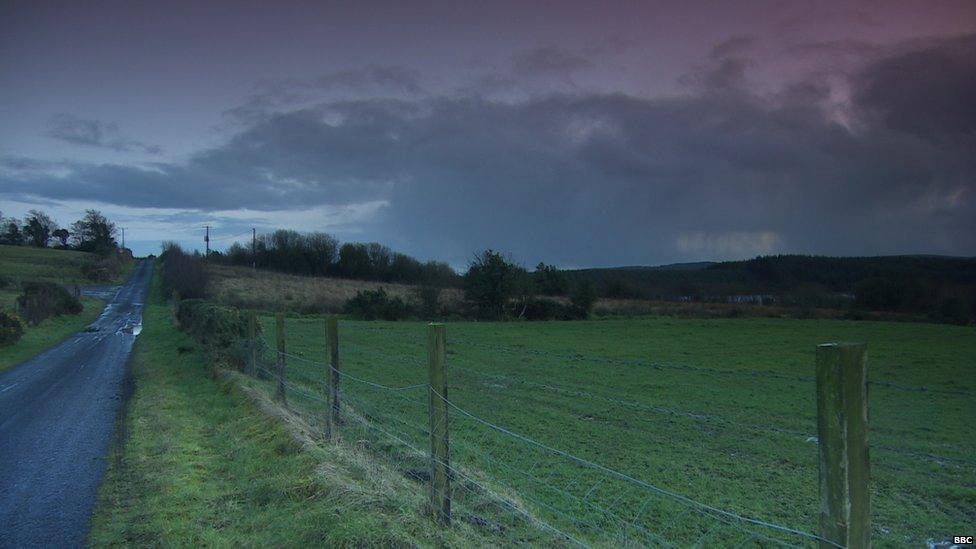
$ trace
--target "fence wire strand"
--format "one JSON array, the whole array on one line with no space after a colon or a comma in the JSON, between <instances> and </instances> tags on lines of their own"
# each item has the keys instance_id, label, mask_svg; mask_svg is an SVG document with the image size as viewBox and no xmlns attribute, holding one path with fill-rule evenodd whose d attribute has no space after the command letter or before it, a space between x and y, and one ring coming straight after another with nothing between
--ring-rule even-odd
<instances>
[{"instance_id":1,"label":"fence wire strand","mask_svg":"<svg viewBox=\"0 0 976 549\"><path fill-rule=\"evenodd\" d=\"M680 546L746 546L835 544L805 530L715 506L537 440L502 421L492 420L434 391L426 382L426 361L416 357L427 349L419 339L411 340L391 331L397 353L357 338L354 331L342 340L343 367L335 369L325 360L313 360L293 350L280 355L285 361L284 377L277 374L277 354L264 337L240 343L255 354L254 375L269 382L261 386L271 395L279 381L297 401L288 400L288 408L304 415L310 425L323 429L329 406L329 371L336 372L340 381L341 438L372 453L412 482L426 483L434 463L428 450L432 428L428 414L428 398L440 398L449 408L451 458L444 466L450 471L452 502L461 521L503 539L523 539L528 531L538 532L537 544ZM765 434L802 443L796 446L815 468L816 440L813 432L750 422L607 395L574 387L491 371L476 360L464 359L463 346L470 345L513 356L541 354L552 360L600 360L596 358L501 347L452 338L450 343L462 345L448 351L451 376L449 380L451 395L477 396L482 406L539 405L554 418L566 418L582 402L597 402L650 414L663 414L702 425L719 426L733 433ZM972 519L972 514L916 494L897 492L901 504L964 521ZM872 444L872 448L905 458L939 464L974 465L967 460L881 444ZM677 366L676 370L725 376L735 371ZM535 389L572 398L561 401L541 397ZM802 382L810 379L771 372L773 378ZM642 361L608 359L611 363L648 365ZM916 390L879 381L876 385L898 390ZM355 324L359 332L387 330ZM748 375L764 375L768 372L752 371ZM892 470L915 471L891 465Z\"/></svg>"}]
</instances>

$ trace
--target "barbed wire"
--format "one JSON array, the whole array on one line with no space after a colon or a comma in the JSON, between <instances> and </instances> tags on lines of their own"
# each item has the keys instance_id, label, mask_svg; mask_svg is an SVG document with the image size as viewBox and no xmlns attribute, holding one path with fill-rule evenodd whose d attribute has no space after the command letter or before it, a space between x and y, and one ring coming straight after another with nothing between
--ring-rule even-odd
<instances>
[{"instance_id":1,"label":"barbed wire","mask_svg":"<svg viewBox=\"0 0 976 549\"><path fill-rule=\"evenodd\" d=\"M708 512L734 520L768 528L808 539L840 547L838 544L817 535L760 520L742 516L732 512L719 509L677 493L651 484L602 465L550 446L491 422L471 413L457 405L431 387L429 391L453 409L465 416L494 430L563 457L584 466L589 467L639 486L661 495L667 496L681 502Z\"/></svg>"},{"instance_id":2,"label":"barbed wire","mask_svg":"<svg viewBox=\"0 0 976 549\"><path fill-rule=\"evenodd\" d=\"M810 432L802 432L770 425L740 422L705 413L684 411L657 405L648 404L611 397L549 383L540 383L501 374L488 374L454 364L450 369L491 379L502 379L509 383L524 385L558 393L563 395L602 401L611 404L647 412L691 419L699 422L710 423L748 430L754 432L784 436L799 441L817 443L816 427ZM937 454L916 452L902 448L875 443L871 448L889 452L914 459L939 463L952 463L976 467L976 461Z\"/></svg>"},{"instance_id":3,"label":"barbed wire","mask_svg":"<svg viewBox=\"0 0 976 549\"><path fill-rule=\"evenodd\" d=\"M392 391L405 391L429 386L427 383L412 384L407 386L395 387L368 380L355 376L335 367L294 355L285 352L281 352L284 356L290 358L324 368L328 370L337 372L343 378L348 379L379 388Z\"/></svg>"},{"instance_id":4,"label":"barbed wire","mask_svg":"<svg viewBox=\"0 0 976 549\"><path fill-rule=\"evenodd\" d=\"M487 373L453 364L450 369L488 378L503 379L508 382L537 388L571 396L601 401L646 412L687 418L695 421L723 425L727 427L744 429L752 432L786 436L805 443L816 442L815 432L803 432L775 426L736 421L705 413L684 411L658 405L653 405L622 399L549 383L539 383L526 379L498 373ZM959 466L976 467L976 461L926 452L916 452L902 447L880 444L873 444L874 449L891 453L913 459L941 464L951 463ZM423 363L405 356L388 353L346 341L344 345L362 352L379 356L402 363L420 367ZM340 375L363 383L374 384L378 387L396 390L409 390L424 387L425 383L414 384L398 388L359 378L340 370ZM324 364L286 353L286 356L308 363L324 366ZM883 467L888 467L887 463L879 463Z\"/></svg>"},{"instance_id":5,"label":"barbed wire","mask_svg":"<svg viewBox=\"0 0 976 549\"><path fill-rule=\"evenodd\" d=\"M466 420L482 426L496 434L495 436L483 435L483 439L475 443L468 441L478 434L470 429L452 429L452 452L464 453L461 461L470 465L480 463L489 474L500 473L480 481L486 488L494 487L501 480L521 498L551 514L551 524L560 524L566 520L573 528L559 527L560 531L579 540L581 544L590 537L586 530L600 530L596 537L606 542L606 536L615 536L602 521L595 522L593 517L606 516L606 520L623 528L621 521L623 514L616 507L623 502L630 505L628 515L636 510L633 520L635 526L631 528L641 539L651 540L650 532L638 532L649 521L645 519L636 520L643 514L646 501L629 502L623 491L609 496L601 495L596 504L586 499L592 494L599 494L605 490L586 476L567 478L558 477L558 482L523 473L526 465L518 461L520 451L496 440L499 431L465 416ZM352 407L370 415L357 417L357 421L363 421L401 432L402 439L419 441L414 446L423 447L423 438L430 435L423 419L425 402L417 399L408 399L406 393L430 386L425 383L414 383L400 386L376 382L369 377L350 374L340 369L339 376L356 384L343 385L339 394L343 404L343 417L357 413ZM542 383L518 376L481 371L478 361L473 369L459 365L463 360L461 356L450 358L454 353L449 351L450 370L488 380L502 380L506 385L499 388L506 389L515 384L551 391L576 398L603 402L616 406L623 406L644 412L666 414L699 422L710 423L753 432L766 433L809 441L810 436L805 432L769 425L736 421L718 416L671 408L655 404L624 399L549 382ZM350 341L344 337L343 348L354 352L343 355L355 372L357 367L395 377L404 377L399 372L420 372L426 363L406 353L386 352L368 344ZM897 503L926 516L943 516L957 522L971 520L973 516L942 501L934 494L925 497L921 494L912 492L908 484L900 482L897 489L886 488L885 499L900 498L905 501ZM876 449L910 458L934 462L944 466L943 462L973 464L962 458L957 458L875 443L872 447L872 455ZM765 538L762 534L742 531L745 538L733 537L738 535L718 524L702 528L698 542L715 535L731 545L740 540L744 543ZM326 386L323 376L312 381L311 390L285 379L286 387L309 399L317 405L328 404L328 400L315 394ZM288 352L285 357L297 361L297 370L286 364L288 378L294 373L308 371L300 365L305 364L326 371L332 367L322 362ZM676 513L668 523L660 523L663 532L671 528L678 528L677 532L683 532L690 523ZM570 412L575 400L567 399L565 405L551 406L553 399L541 399L543 403L557 413ZM925 470L883 465L892 470L908 471L916 475L934 475L935 469ZM903 520L896 510L879 506L875 513L893 513L894 520ZM392 370L385 365L393 362L407 364L417 368ZM573 509L588 508L593 515L574 515ZM493 450L499 443L508 453L500 457ZM416 352L422 352L424 346L419 343L408 348ZM542 442L539 451L545 453L551 448ZM274 373L263 369L270 379L278 380ZM525 483L519 489L519 484L511 479L523 478ZM667 540L661 537L655 544L667 545ZM506 394L508 398L517 398L518 392ZM464 416L452 407L452 415ZM497 428L502 426L479 417ZM275 354L266 344L259 346ZM579 533L571 533L574 528L583 528ZM782 540L772 539L769 543L783 543ZM899 477L889 475L887 483ZM722 522L720 517L709 515L712 519ZM960 481L969 482L966 477L958 477ZM543 468L542 473L556 471ZM764 528L761 524L752 524L753 527ZM489 383L483 383L490 388L495 386ZM558 454L554 456L570 461ZM410 401L408 409L404 401ZM551 492L552 498L544 495ZM906 534L903 539L912 539ZM401 398L387 398L394 395ZM653 520L661 520L658 515ZM785 535L797 535L780 532ZM749 517L731 513L736 516Z\"/></svg>"},{"instance_id":6,"label":"barbed wire","mask_svg":"<svg viewBox=\"0 0 976 549\"><path fill-rule=\"evenodd\" d=\"M360 409L365 410L370 407L363 401L343 392L341 396L343 400L343 418L351 420L398 443L402 447L407 449L418 458L429 461L431 457L415 444L407 439L415 438L390 427L380 427L376 421L371 421L355 410ZM587 546L582 541L553 525L541 520L527 513L507 498L501 496L460 468L448 466L454 476L476 485L482 492L494 498L497 502L510 510L519 514L536 525L580 546ZM425 438L430 435L425 426L410 423L403 418L392 416L384 416L382 420L400 424L404 427L415 431ZM316 401L325 403L327 400L305 393L309 397ZM368 413L375 418L383 415L375 410ZM266 373L276 380L277 375L265 369ZM294 390L295 386L289 382L285 381L286 385ZM425 406L426 402L418 402L416 404Z\"/></svg>"}]
</instances>

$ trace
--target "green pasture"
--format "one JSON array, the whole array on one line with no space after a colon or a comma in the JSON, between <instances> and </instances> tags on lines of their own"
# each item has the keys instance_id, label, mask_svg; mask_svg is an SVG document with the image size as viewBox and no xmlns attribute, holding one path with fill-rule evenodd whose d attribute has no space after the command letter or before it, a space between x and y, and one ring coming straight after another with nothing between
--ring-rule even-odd
<instances>
[{"instance_id":1,"label":"green pasture","mask_svg":"<svg viewBox=\"0 0 976 549\"><path fill-rule=\"evenodd\" d=\"M880 546L915 545L944 540L976 523L976 447L971 436L976 382L976 333L971 328L923 324L809 320L733 319L709 320L644 319L576 322L504 323L450 323L447 327L450 415L451 453L459 518L494 531L511 543L516 518L576 541L609 545L629 543L722 546L739 543L806 545L818 531L818 484L814 366L814 346L829 341L862 341L868 344L873 541ZM341 388L346 421L339 431L397 464L403 474L423 482L428 444L425 324L340 321ZM286 318L286 372L289 406L306 412L313 422L325 420L325 323L321 317ZM274 317L260 319L267 346L274 346ZM266 358L262 367L273 371L272 361Z\"/></svg>"}]
</instances>

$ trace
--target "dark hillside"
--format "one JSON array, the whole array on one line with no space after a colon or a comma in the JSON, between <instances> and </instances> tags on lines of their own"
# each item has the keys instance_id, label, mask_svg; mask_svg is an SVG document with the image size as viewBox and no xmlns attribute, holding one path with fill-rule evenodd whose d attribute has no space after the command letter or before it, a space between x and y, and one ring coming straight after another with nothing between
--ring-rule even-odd
<instances>
[{"instance_id":1,"label":"dark hillside","mask_svg":"<svg viewBox=\"0 0 976 549\"><path fill-rule=\"evenodd\" d=\"M758 257L750 260L715 263L697 263L647 267L608 268L567 271L565 275L574 280L588 279L595 284L603 297L648 299L670 301L760 302L812 307L846 308L923 314L934 320L967 323L976 319L976 258L936 256L832 257L792 255Z\"/></svg>"}]
</instances>

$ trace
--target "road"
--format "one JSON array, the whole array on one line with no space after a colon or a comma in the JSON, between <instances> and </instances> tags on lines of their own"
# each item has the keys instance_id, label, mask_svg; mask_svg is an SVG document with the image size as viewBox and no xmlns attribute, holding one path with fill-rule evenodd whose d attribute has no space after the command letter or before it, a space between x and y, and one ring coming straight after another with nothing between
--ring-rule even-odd
<instances>
[{"instance_id":1,"label":"road","mask_svg":"<svg viewBox=\"0 0 976 549\"><path fill-rule=\"evenodd\" d=\"M83 545L114 435L117 414L122 401L128 361L135 338L140 330L142 311L152 270L151 261L139 262L127 283L122 285L89 330L76 335L20 365L0 375L0 547L73 547Z\"/></svg>"}]
</instances>

